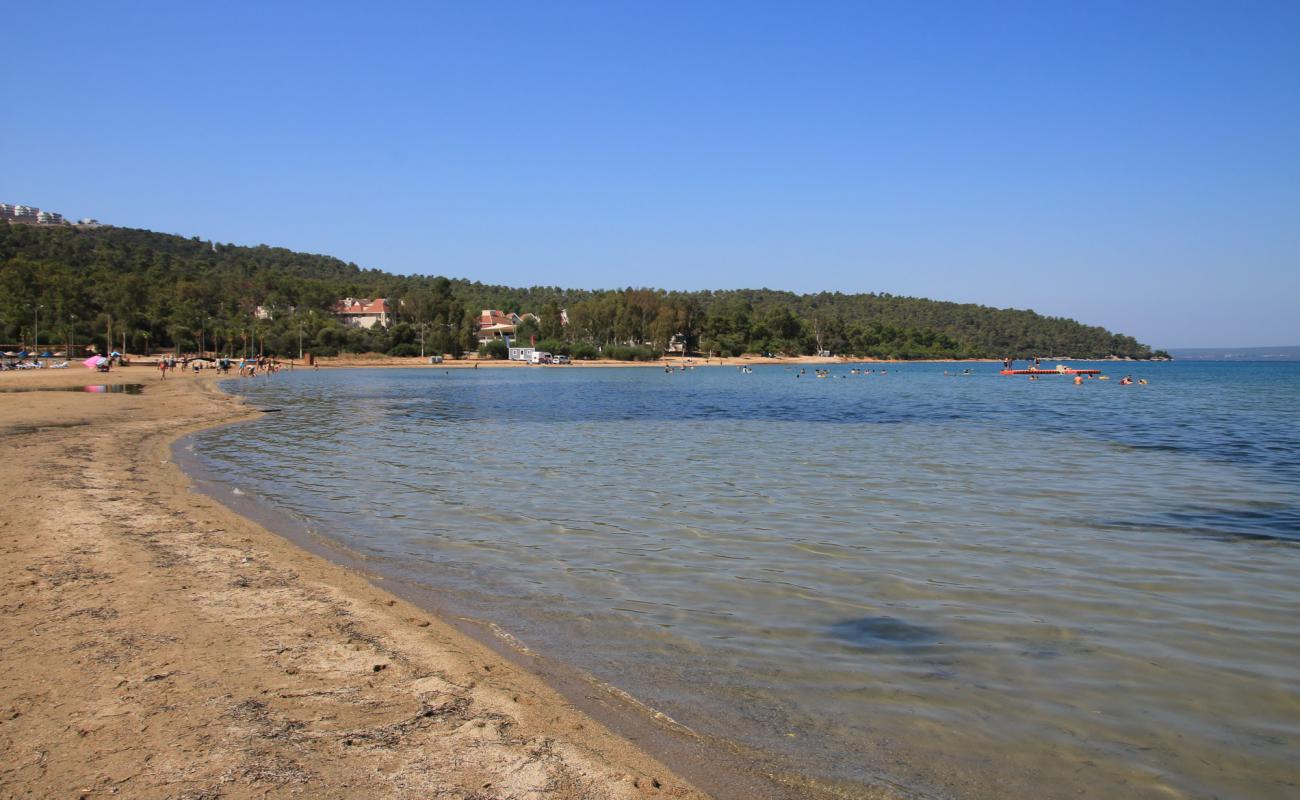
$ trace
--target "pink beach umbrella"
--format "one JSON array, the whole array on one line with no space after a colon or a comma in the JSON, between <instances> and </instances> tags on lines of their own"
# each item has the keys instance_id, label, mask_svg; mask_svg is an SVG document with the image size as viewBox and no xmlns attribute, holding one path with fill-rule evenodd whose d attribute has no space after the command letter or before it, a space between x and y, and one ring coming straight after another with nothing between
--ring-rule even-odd
<instances>
[{"instance_id":1,"label":"pink beach umbrella","mask_svg":"<svg viewBox=\"0 0 1300 800\"><path fill-rule=\"evenodd\" d=\"M99 355L95 355L83 360L83 365L90 369L94 369L102 362L108 360Z\"/></svg>"}]
</instances>

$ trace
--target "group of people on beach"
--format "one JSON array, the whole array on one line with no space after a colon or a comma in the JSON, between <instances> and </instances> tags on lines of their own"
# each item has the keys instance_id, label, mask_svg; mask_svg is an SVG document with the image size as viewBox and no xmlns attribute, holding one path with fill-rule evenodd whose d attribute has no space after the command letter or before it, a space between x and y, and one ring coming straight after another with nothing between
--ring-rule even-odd
<instances>
[{"instance_id":1,"label":"group of people on beach","mask_svg":"<svg viewBox=\"0 0 1300 800\"><path fill-rule=\"evenodd\" d=\"M173 356L163 356L158 359L157 366L164 380L169 372L173 372L179 368L183 371L188 370L197 375L203 369L215 368L219 374L229 374L232 368L237 368L238 377L254 377L259 374L274 374L282 368L281 362L268 356L240 358L237 363L229 357L221 357L214 359L184 356L177 358ZM294 364L289 362L290 370Z\"/></svg>"},{"instance_id":2,"label":"group of people on beach","mask_svg":"<svg viewBox=\"0 0 1300 800\"><path fill-rule=\"evenodd\" d=\"M206 364L198 358L192 359L188 356L177 357L173 356L160 356L157 360L157 366L163 380L167 377L167 372L175 372L178 368L182 370L190 370L196 375Z\"/></svg>"},{"instance_id":3,"label":"group of people on beach","mask_svg":"<svg viewBox=\"0 0 1300 800\"><path fill-rule=\"evenodd\" d=\"M265 356L259 356L255 358L241 359L238 365L238 377L255 377L259 374L270 375L279 372L282 366L278 360ZM230 368L230 361L226 359L225 371L228 372ZM289 366L292 370L292 361Z\"/></svg>"}]
</instances>

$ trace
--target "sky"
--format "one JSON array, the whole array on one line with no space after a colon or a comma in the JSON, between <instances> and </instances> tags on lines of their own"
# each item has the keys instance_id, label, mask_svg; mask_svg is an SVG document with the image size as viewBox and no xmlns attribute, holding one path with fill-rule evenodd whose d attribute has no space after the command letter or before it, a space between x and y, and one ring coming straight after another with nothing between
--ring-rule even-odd
<instances>
[{"instance_id":1,"label":"sky","mask_svg":"<svg viewBox=\"0 0 1300 800\"><path fill-rule=\"evenodd\" d=\"M1300 2L711 2L467 2L455 3L20 3L6 9L0 35L6 73L0 84L0 199L123 225L241 244L263 243L323 254L399 273L441 274L498 284L689 289L764 287L797 291L879 292L1020 308L1106 326L1156 347L1300 345Z\"/></svg>"}]
</instances>

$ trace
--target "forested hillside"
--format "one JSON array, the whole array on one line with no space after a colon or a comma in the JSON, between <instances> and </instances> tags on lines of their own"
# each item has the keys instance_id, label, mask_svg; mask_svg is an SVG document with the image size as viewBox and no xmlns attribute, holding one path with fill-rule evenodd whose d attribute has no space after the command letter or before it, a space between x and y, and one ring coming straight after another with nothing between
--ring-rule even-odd
<instances>
[{"instance_id":1,"label":"forested hillside","mask_svg":"<svg viewBox=\"0 0 1300 800\"><path fill-rule=\"evenodd\" d=\"M1042 356L1150 358L1150 349L1129 336L1033 312L877 294L795 294L764 289L683 292L648 289L575 290L541 286L520 289L439 277L394 275L328 257L263 246L243 247L126 228L43 227L0 224L0 342L30 344L33 327L38 327L41 347L95 341L101 348L108 335L119 348L124 334L129 349L177 347L192 352L202 339L207 348L233 352L250 349L291 356L301 348L322 355L346 352L418 353L421 335L427 352L460 353L474 347L477 313L484 308L535 313L541 320L519 334L542 340L549 349L588 358L613 346L643 346L642 353L661 353L671 342L684 339L691 352L737 355L746 352L801 354L827 350L840 354L895 358ZM398 318L389 330L364 331L342 325L328 310L338 299L388 297ZM257 319L257 308L269 311L270 319Z\"/></svg>"}]
</instances>

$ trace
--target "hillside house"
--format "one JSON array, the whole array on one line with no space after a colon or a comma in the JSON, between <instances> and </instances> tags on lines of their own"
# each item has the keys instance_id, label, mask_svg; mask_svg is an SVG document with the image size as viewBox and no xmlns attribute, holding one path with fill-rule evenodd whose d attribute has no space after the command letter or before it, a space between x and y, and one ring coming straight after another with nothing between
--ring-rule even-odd
<instances>
[{"instance_id":1,"label":"hillside house","mask_svg":"<svg viewBox=\"0 0 1300 800\"><path fill-rule=\"evenodd\" d=\"M354 327L370 329L377 325L384 328L390 327L391 319L391 311L389 302L385 298L365 299L359 299L348 297L335 304L333 311L345 324Z\"/></svg>"},{"instance_id":2,"label":"hillside house","mask_svg":"<svg viewBox=\"0 0 1300 800\"><path fill-rule=\"evenodd\" d=\"M509 314L499 310L485 309L480 312L477 335L478 341L482 343L513 336L517 328L519 319L517 315Z\"/></svg>"}]
</instances>

